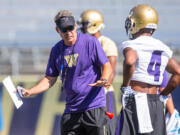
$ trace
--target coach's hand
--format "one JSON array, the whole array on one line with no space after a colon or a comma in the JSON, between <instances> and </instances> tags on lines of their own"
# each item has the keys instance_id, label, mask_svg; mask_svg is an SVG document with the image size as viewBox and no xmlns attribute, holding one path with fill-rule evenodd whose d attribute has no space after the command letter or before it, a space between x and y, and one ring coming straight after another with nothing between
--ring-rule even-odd
<instances>
[{"instance_id":1,"label":"coach's hand","mask_svg":"<svg viewBox=\"0 0 180 135\"><path fill-rule=\"evenodd\" d=\"M23 87L23 92L22 93L23 97L30 97L31 95L30 90L28 90L24 88Z\"/></svg>"},{"instance_id":2,"label":"coach's hand","mask_svg":"<svg viewBox=\"0 0 180 135\"><path fill-rule=\"evenodd\" d=\"M103 79L102 79L100 80L99 80L92 84L89 84L89 86L93 86L106 87L110 86L110 84L107 80Z\"/></svg>"},{"instance_id":3,"label":"coach's hand","mask_svg":"<svg viewBox=\"0 0 180 135\"><path fill-rule=\"evenodd\" d=\"M30 90L28 90L24 88L20 87L19 90L17 87L16 93L17 91L19 95L24 98L26 97L30 97L31 95Z\"/></svg>"}]
</instances>

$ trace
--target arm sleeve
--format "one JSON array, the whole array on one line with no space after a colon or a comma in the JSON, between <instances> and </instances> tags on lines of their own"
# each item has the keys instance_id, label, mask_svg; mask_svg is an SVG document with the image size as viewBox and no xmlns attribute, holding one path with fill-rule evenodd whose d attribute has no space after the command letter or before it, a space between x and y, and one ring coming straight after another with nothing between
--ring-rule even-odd
<instances>
[{"instance_id":1,"label":"arm sleeve","mask_svg":"<svg viewBox=\"0 0 180 135\"><path fill-rule=\"evenodd\" d=\"M112 40L108 39L104 42L103 43L102 48L103 46L104 51L106 54L106 56L118 56L118 50L116 45Z\"/></svg>"},{"instance_id":2,"label":"arm sleeve","mask_svg":"<svg viewBox=\"0 0 180 135\"><path fill-rule=\"evenodd\" d=\"M49 76L55 77L59 75L59 72L56 66L56 61L55 52L53 48L52 47L51 51L48 62L46 70L46 75Z\"/></svg>"},{"instance_id":3,"label":"arm sleeve","mask_svg":"<svg viewBox=\"0 0 180 135\"><path fill-rule=\"evenodd\" d=\"M93 40L90 40L94 42L89 43L89 47L91 52L90 51L91 57L92 62L96 64L97 66L101 66L105 64L107 61L108 63L108 58L107 58L105 53L101 46L99 41L97 39L93 38Z\"/></svg>"},{"instance_id":4,"label":"arm sleeve","mask_svg":"<svg viewBox=\"0 0 180 135\"><path fill-rule=\"evenodd\" d=\"M122 54L124 49L129 47L130 48L136 51L136 46L135 45L131 45L128 41L125 41L125 43L124 41L120 47L120 52L121 50Z\"/></svg>"}]
</instances>

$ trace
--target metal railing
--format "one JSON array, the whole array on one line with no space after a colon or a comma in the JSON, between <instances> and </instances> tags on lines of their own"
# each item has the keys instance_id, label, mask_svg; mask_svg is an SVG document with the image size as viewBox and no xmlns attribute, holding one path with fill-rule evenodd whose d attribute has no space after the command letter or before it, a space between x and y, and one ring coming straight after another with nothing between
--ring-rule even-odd
<instances>
[{"instance_id":1,"label":"metal railing","mask_svg":"<svg viewBox=\"0 0 180 135\"><path fill-rule=\"evenodd\" d=\"M23 75L41 75L45 73L46 68L48 60L51 47L44 47L34 46L32 47L25 47L27 48L19 47L0 47L0 75L10 75L14 76ZM122 67L123 57L121 52L119 52L117 61L116 70L116 75L121 75L122 73ZM171 48L173 51L173 57L175 57L177 61L179 61L180 63L180 49L175 48L171 47Z\"/></svg>"},{"instance_id":2,"label":"metal railing","mask_svg":"<svg viewBox=\"0 0 180 135\"><path fill-rule=\"evenodd\" d=\"M48 48L33 47L31 48L11 48L1 47L0 50L0 74L3 75L11 75L16 76L22 74L41 74L45 72L46 65L48 60L49 54L50 49Z\"/></svg>"}]
</instances>

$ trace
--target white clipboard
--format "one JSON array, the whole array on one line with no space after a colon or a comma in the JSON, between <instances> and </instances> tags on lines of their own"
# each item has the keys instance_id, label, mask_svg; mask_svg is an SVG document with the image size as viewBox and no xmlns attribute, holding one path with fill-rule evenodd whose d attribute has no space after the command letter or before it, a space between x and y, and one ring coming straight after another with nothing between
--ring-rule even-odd
<instances>
[{"instance_id":1,"label":"white clipboard","mask_svg":"<svg viewBox=\"0 0 180 135\"><path fill-rule=\"evenodd\" d=\"M12 99L17 109L18 109L22 106L23 102L18 93L19 92L16 92L15 93L16 89L9 75L8 78L7 76L4 80L3 78L3 82L2 80L3 84L10 95L10 96Z\"/></svg>"}]
</instances>

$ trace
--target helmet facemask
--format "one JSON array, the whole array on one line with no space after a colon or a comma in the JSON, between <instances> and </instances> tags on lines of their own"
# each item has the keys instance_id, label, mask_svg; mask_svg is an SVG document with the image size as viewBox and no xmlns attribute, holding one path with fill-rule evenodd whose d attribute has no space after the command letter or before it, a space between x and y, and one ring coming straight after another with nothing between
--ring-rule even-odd
<instances>
[{"instance_id":1,"label":"helmet facemask","mask_svg":"<svg viewBox=\"0 0 180 135\"><path fill-rule=\"evenodd\" d=\"M127 16L125 23L126 34L128 35L129 39L133 39L133 35L131 33L132 30L135 25L135 23L131 20L133 19L131 19L128 17Z\"/></svg>"},{"instance_id":2,"label":"helmet facemask","mask_svg":"<svg viewBox=\"0 0 180 135\"><path fill-rule=\"evenodd\" d=\"M89 23L88 21L84 21L79 24L80 26L80 28L81 32L86 33L87 33L87 31Z\"/></svg>"},{"instance_id":3,"label":"helmet facemask","mask_svg":"<svg viewBox=\"0 0 180 135\"><path fill-rule=\"evenodd\" d=\"M87 32L90 34L95 34L96 33L104 28L104 24L102 23L89 23L91 22L88 23Z\"/></svg>"}]
</instances>

